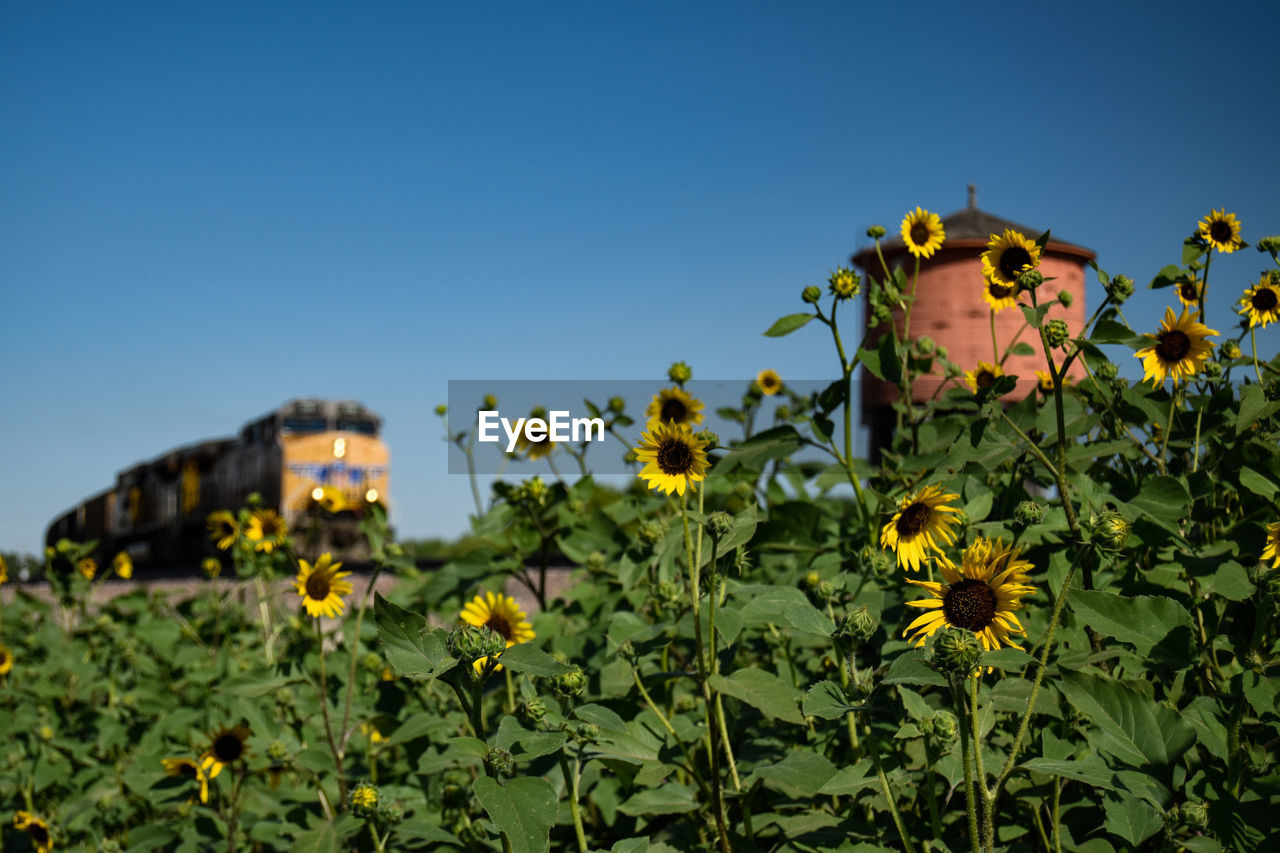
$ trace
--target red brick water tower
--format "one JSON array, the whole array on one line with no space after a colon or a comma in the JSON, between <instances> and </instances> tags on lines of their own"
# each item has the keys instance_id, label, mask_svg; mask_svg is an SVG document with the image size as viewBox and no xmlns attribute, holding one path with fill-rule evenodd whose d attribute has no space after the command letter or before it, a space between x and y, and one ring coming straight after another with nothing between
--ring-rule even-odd
<instances>
[{"instance_id":1,"label":"red brick water tower","mask_svg":"<svg viewBox=\"0 0 1280 853\"><path fill-rule=\"evenodd\" d=\"M1012 228L1034 241L1044 230L1021 225L977 209L975 188L970 184L967 207L942 219L946 241L931 258L922 259L909 332L913 340L927 335L947 351L949 359L965 370L976 369L979 361L993 362L990 305L983 299L984 281L981 258L991 236ZM1072 336L1079 334L1086 319L1085 266L1097 256L1092 250L1054 238L1046 244L1038 270L1048 280L1036 295L1041 304L1054 302L1045 317L1064 319ZM1001 352L1015 340L1033 345L1034 355L1010 355L1003 364L1004 373L1020 377L1018 387L1005 398L1010 404L1036 392L1035 370L1047 370L1037 332L1025 327L1025 316L1015 307L995 313L996 339ZM873 453L888 445L896 419L891 407L898 396L897 387L865 373L861 389L863 423L870 428ZM899 234L881 242L884 259L890 270L900 266L910 279L915 263ZM885 276L874 245L854 253L851 262L880 281ZM943 379L940 373L934 378L926 378L913 384L912 397L919 404L933 396ZM1065 290L1074 297L1069 309L1056 302L1058 293ZM1078 362L1068 371L1073 382L1085 375ZM901 331L904 317L895 311L895 322ZM873 330L867 346L881 336ZM1063 360L1062 351L1055 351L1056 364Z\"/></svg>"}]
</instances>

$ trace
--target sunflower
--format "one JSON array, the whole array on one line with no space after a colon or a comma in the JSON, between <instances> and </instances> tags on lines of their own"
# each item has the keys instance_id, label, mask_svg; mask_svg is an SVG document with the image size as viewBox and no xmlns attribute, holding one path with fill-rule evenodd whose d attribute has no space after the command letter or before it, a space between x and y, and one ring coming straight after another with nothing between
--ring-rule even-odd
<instances>
[{"instance_id":1,"label":"sunflower","mask_svg":"<svg viewBox=\"0 0 1280 853\"><path fill-rule=\"evenodd\" d=\"M544 430L541 438L534 439L527 434L527 423L521 428L517 437L516 446L519 451L524 452L530 461L535 461L550 455L554 448L554 444L550 438L550 429ZM529 420L536 418L545 421L547 417L546 409L536 408L530 412Z\"/></svg>"},{"instance_id":2,"label":"sunflower","mask_svg":"<svg viewBox=\"0 0 1280 853\"><path fill-rule=\"evenodd\" d=\"M669 495L675 492L683 496L692 483L702 481L705 477L708 465L704 442L695 437L688 425L672 423L651 423L649 431L642 434L640 445L635 450L637 460L644 464L639 476L646 481L649 487L660 490Z\"/></svg>"},{"instance_id":3,"label":"sunflower","mask_svg":"<svg viewBox=\"0 0 1280 853\"><path fill-rule=\"evenodd\" d=\"M474 597L472 601L465 605L460 614L460 621L476 627L487 627L503 638L507 647L533 640L537 636L513 597L486 591ZM482 657L473 662L476 673L483 672L489 657ZM502 667L498 663L494 672Z\"/></svg>"},{"instance_id":4,"label":"sunflower","mask_svg":"<svg viewBox=\"0 0 1280 853\"><path fill-rule=\"evenodd\" d=\"M1198 235L1208 243L1211 248L1216 249L1221 253L1231 253L1245 245L1241 237L1241 226L1235 214L1227 214L1225 208L1221 211L1212 211L1198 224Z\"/></svg>"},{"instance_id":5,"label":"sunflower","mask_svg":"<svg viewBox=\"0 0 1280 853\"><path fill-rule=\"evenodd\" d=\"M202 568L207 575L211 578L215 578L219 576L221 569L221 562L215 557L206 557L202 562Z\"/></svg>"},{"instance_id":6,"label":"sunflower","mask_svg":"<svg viewBox=\"0 0 1280 853\"><path fill-rule=\"evenodd\" d=\"M1016 307L1017 285L1008 285L996 282L984 271L984 277L983 298L994 311L998 312L1006 308Z\"/></svg>"},{"instance_id":7,"label":"sunflower","mask_svg":"<svg viewBox=\"0 0 1280 853\"><path fill-rule=\"evenodd\" d=\"M1207 336L1220 334L1196 321L1196 315L1189 314L1185 308L1175 320L1172 308L1167 307L1161 330L1147 337L1154 339L1154 344L1136 352L1135 356L1144 360L1144 380L1150 379L1153 385L1162 384L1166 377L1172 377L1175 384L1194 375L1199 365L1209 357L1214 345L1206 340Z\"/></svg>"},{"instance_id":8,"label":"sunflower","mask_svg":"<svg viewBox=\"0 0 1280 853\"><path fill-rule=\"evenodd\" d=\"M127 580L132 578L133 570L132 560L126 552L118 552L113 560L112 566L116 574L120 577Z\"/></svg>"},{"instance_id":9,"label":"sunflower","mask_svg":"<svg viewBox=\"0 0 1280 853\"><path fill-rule=\"evenodd\" d=\"M880 543L882 548L896 550L898 566L917 572L931 549L941 554L942 546L951 544L956 537L950 526L956 520L944 513L958 513L959 509L945 505L960 497L956 494L944 493L941 486L935 484L902 499L897 512L881 530Z\"/></svg>"},{"instance_id":10,"label":"sunflower","mask_svg":"<svg viewBox=\"0 0 1280 853\"><path fill-rule=\"evenodd\" d=\"M980 537L964 551L960 568L944 558L938 560L942 577L942 582L908 581L927 590L931 597L905 603L928 611L911 622L903 633L904 637L913 638L920 647L928 637L943 627L963 628L975 632L985 650L995 650L1003 645L1016 646L1010 639L1011 634L1025 632L1013 611L1022 608L1021 598L1036 591L1026 584L1031 563L1018 559L1018 550L1005 547L1001 540L988 540Z\"/></svg>"},{"instance_id":11,"label":"sunflower","mask_svg":"<svg viewBox=\"0 0 1280 853\"><path fill-rule=\"evenodd\" d=\"M1019 275L1038 266L1041 258L1041 249L1036 243L1013 229L1005 229L1003 235L992 234L989 239L987 251L982 254L983 273L989 280L1006 287L1016 288Z\"/></svg>"},{"instance_id":12,"label":"sunflower","mask_svg":"<svg viewBox=\"0 0 1280 853\"><path fill-rule=\"evenodd\" d=\"M678 387L670 387L655 394L645 413L648 420L648 428L652 429L656 423L666 424L673 422L677 425L687 424L691 426L702 422L704 404Z\"/></svg>"},{"instance_id":13,"label":"sunflower","mask_svg":"<svg viewBox=\"0 0 1280 853\"><path fill-rule=\"evenodd\" d=\"M0 585L8 581L8 577L7 564L2 555L0 555Z\"/></svg>"},{"instance_id":14,"label":"sunflower","mask_svg":"<svg viewBox=\"0 0 1280 853\"><path fill-rule=\"evenodd\" d=\"M172 777L187 778L197 780L200 784L200 799L202 803L208 803L208 785L209 777L201 766L194 761L186 758L166 758L161 760L167 774Z\"/></svg>"},{"instance_id":15,"label":"sunflower","mask_svg":"<svg viewBox=\"0 0 1280 853\"><path fill-rule=\"evenodd\" d=\"M348 503L342 491L333 485L326 485L313 491L313 498L323 509L332 514L341 512L348 508Z\"/></svg>"},{"instance_id":16,"label":"sunflower","mask_svg":"<svg viewBox=\"0 0 1280 853\"><path fill-rule=\"evenodd\" d=\"M344 608L343 596L351 593L353 588L351 583L342 579L352 574L348 572L339 572L342 562L331 563L331 554L326 552L319 557L314 566L310 565L305 559L299 559L300 570L296 579L297 592L301 596L309 616L334 618L341 614Z\"/></svg>"},{"instance_id":17,"label":"sunflower","mask_svg":"<svg viewBox=\"0 0 1280 853\"><path fill-rule=\"evenodd\" d=\"M239 528L236 518L230 511L220 510L212 513L207 517L206 524L207 528L210 532L210 537L218 549L227 550L234 544L239 535Z\"/></svg>"},{"instance_id":18,"label":"sunflower","mask_svg":"<svg viewBox=\"0 0 1280 853\"><path fill-rule=\"evenodd\" d=\"M207 778L212 780L221 772L222 768L244 758L248 752L246 743L251 733L248 727L241 725L228 728L224 726L213 736L209 746L203 755L200 767L207 774Z\"/></svg>"},{"instance_id":19,"label":"sunflower","mask_svg":"<svg viewBox=\"0 0 1280 853\"><path fill-rule=\"evenodd\" d=\"M944 227L938 215L924 210L918 206L914 212L908 212L901 223L901 235L908 251L917 258L929 258L940 248L945 238Z\"/></svg>"},{"instance_id":20,"label":"sunflower","mask_svg":"<svg viewBox=\"0 0 1280 853\"><path fill-rule=\"evenodd\" d=\"M86 579L91 580L95 577L97 570L97 563L93 558L87 557L80 560L77 566L78 570Z\"/></svg>"},{"instance_id":21,"label":"sunflower","mask_svg":"<svg viewBox=\"0 0 1280 853\"><path fill-rule=\"evenodd\" d=\"M52 837L47 823L39 817L23 810L19 810L14 814L13 825L16 830L24 830L28 833L37 853L50 853L52 849Z\"/></svg>"},{"instance_id":22,"label":"sunflower","mask_svg":"<svg viewBox=\"0 0 1280 853\"><path fill-rule=\"evenodd\" d=\"M777 394L782 388L782 381L778 373L771 369L764 369L757 374L756 384L760 391L765 395L771 396Z\"/></svg>"},{"instance_id":23,"label":"sunflower","mask_svg":"<svg viewBox=\"0 0 1280 853\"><path fill-rule=\"evenodd\" d=\"M1052 395L1054 390L1054 385L1052 377L1047 371L1035 370L1034 372L1037 379L1037 386L1039 391L1046 395Z\"/></svg>"},{"instance_id":24,"label":"sunflower","mask_svg":"<svg viewBox=\"0 0 1280 853\"><path fill-rule=\"evenodd\" d=\"M287 532L286 523L274 509L256 509L252 513L246 526L245 533L246 538L255 543L255 550L271 553L274 548L282 544Z\"/></svg>"},{"instance_id":25,"label":"sunflower","mask_svg":"<svg viewBox=\"0 0 1280 853\"><path fill-rule=\"evenodd\" d=\"M991 388L997 378L1003 376L1004 372L1000 365L979 360L977 368L965 372L965 381L976 394L982 390Z\"/></svg>"},{"instance_id":26,"label":"sunflower","mask_svg":"<svg viewBox=\"0 0 1280 853\"><path fill-rule=\"evenodd\" d=\"M14 656L12 650L6 646L0 643L0 676L7 675L12 669L14 665Z\"/></svg>"},{"instance_id":27,"label":"sunflower","mask_svg":"<svg viewBox=\"0 0 1280 853\"><path fill-rule=\"evenodd\" d=\"M1264 328L1272 322L1280 321L1280 283L1273 272L1269 271L1262 275L1258 283L1243 293L1238 313L1248 317L1250 328L1259 327Z\"/></svg>"},{"instance_id":28,"label":"sunflower","mask_svg":"<svg viewBox=\"0 0 1280 853\"><path fill-rule=\"evenodd\" d=\"M1193 277L1182 277L1175 283L1175 290L1182 305L1192 309L1198 309L1200 300L1203 295L1203 287L1201 281Z\"/></svg>"},{"instance_id":29,"label":"sunflower","mask_svg":"<svg viewBox=\"0 0 1280 853\"><path fill-rule=\"evenodd\" d=\"M1261 561L1273 560L1272 569L1280 568L1280 521L1267 525L1267 543L1263 551Z\"/></svg>"}]
</instances>

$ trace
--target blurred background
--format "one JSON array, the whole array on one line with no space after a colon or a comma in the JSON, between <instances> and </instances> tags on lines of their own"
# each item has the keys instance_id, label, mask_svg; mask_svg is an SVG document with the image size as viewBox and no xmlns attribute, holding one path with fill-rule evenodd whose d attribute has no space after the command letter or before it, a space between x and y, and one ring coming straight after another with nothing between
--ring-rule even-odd
<instances>
[{"instance_id":1,"label":"blurred background","mask_svg":"<svg viewBox=\"0 0 1280 853\"><path fill-rule=\"evenodd\" d=\"M760 335L779 315L804 310L799 294L870 244L865 228L882 223L893 236L905 212L918 205L945 216L965 207L971 182L980 208L1094 250L1102 269L1134 277L1140 291L1123 310L1138 331L1154 330L1174 291L1144 289L1212 208L1237 214L1247 242L1278 232L1274 37L1280 10L1260 3L1235 7L985 4L982 12L941 5L589 3L456 5L413 3L63 4L0 6L0 274L5 320L0 340L0 551L39 552L48 522L135 463L200 439L228 435L295 396L358 400L382 417L391 457L390 517L403 537L456 537L468 528L468 479L449 474L442 426L434 413L452 379L653 379L656 392L672 360L686 360L697 377L748 381L764 368L811 380L838 375L829 336L815 326L779 340ZM1227 334L1237 326L1232 304L1270 261L1251 248L1212 260L1207 324ZM1275 325L1258 337L1263 354L1280 348ZM1088 310L1103 297L1089 272ZM1125 374L1141 377L1140 361L1126 358Z\"/></svg>"}]
</instances>

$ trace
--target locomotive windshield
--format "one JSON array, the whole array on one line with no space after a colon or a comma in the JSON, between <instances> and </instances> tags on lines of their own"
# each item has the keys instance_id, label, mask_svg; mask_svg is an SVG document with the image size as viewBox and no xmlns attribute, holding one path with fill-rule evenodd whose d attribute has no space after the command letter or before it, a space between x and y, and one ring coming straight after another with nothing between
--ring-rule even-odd
<instances>
[{"instance_id":1,"label":"locomotive windshield","mask_svg":"<svg viewBox=\"0 0 1280 853\"><path fill-rule=\"evenodd\" d=\"M335 428L339 431L346 431L369 435L377 434L377 424L373 421L365 419L351 418L338 418Z\"/></svg>"},{"instance_id":2,"label":"locomotive windshield","mask_svg":"<svg viewBox=\"0 0 1280 853\"><path fill-rule=\"evenodd\" d=\"M295 433L309 433L326 431L327 427L326 419L322 416L291 416L283 418L282 427L283 431Z\"/></svg>"}]
</instances>

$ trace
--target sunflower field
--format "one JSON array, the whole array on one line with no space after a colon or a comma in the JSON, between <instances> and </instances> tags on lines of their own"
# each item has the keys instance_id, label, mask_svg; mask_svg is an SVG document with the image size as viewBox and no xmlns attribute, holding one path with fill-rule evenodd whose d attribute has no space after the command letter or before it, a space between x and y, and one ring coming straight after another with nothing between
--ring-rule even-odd
<instances>
[{"instance_id":1,"label":"sunflower field","mask_svg":"<svg viewBox=\"0 0 1280 853\"><path fill-rule=\"evenodd\" d=\"M730 413L745 437L711 434L681 362L643 415L630 489L616 490L583 476L496 484L462 555L424 571L393 540L376 506L361 524L374 559L371 575L350 574L340 553L300 560L281 520L251 504L208 519L221 559L206 561L204 589L175 601L143 586L100 606L89 602L105 575L131 573L127 558L98 567L90 543L62 542L44 555L49 594L8 593L0 620L0 815L4 850L595 851L943 851L1254 851L1279 849L1280 354L1258 352L1256 330L1280 320L1280 237L1255 242L1268 268L1244 287L1210 279L1213 256L1248 248L1236 217L1214 210L1150 284L1177 299L1163 316L1124 317L1134 280L1096 270L1106 295L1082 329L1045 317L1058 292L1037 268L1049 235L993 234L983 260L989 309L1020 312L1045 366L1038 379L1005 375L1009 347L977 365L958 365L910 328L916 276L887 266L865 278L844 267L802 293L804 311L780 317L766 335L829 333L834 348L830 384L820 394L796 394L774 370L762 371ZM899 388L894 438L873 463L854 456L852 399L858 369ZM947 239L938 217L917 207L901 224L906 250L928 259ZM866 298L872 331L836 319ZM1235 309L1206 316L1206 294L1230 291ZM516 453L553 458L557 448L526 440ZM548 578L568 565L572 583L554 595ZM514 580L538 606L523 607L507 593ZM943 378L939 392L924 400L912 387ZM1120 364L1142 365L1143 380L1121 377ZM388 574L397 581L385 597L373 589ZM611 400L611 424L632 419Z\"/></svg>"}]
</instances>

